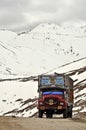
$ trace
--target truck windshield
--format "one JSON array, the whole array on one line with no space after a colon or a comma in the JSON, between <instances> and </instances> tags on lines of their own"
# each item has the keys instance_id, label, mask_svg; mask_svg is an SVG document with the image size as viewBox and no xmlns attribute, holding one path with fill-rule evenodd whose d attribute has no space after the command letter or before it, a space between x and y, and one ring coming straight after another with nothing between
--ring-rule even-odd
<instances>
[{"instance_id":1,"label":"truck windshield","mask_svg":"<svg viewBox=\"0 0 86 130\"><path fill-rule=\"evenodd\" d=\"M42 93L44 94L42 95L63 95L63 92L61 91L47 91Z\"/></svg>"}]
</instances>

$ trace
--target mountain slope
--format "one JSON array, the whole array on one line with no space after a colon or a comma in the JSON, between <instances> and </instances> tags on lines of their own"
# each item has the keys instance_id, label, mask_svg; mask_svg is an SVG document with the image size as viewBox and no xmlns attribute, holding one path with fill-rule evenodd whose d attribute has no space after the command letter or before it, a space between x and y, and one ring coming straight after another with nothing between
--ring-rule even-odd
<instances>
[{"instance_id":1,"label":"mountain slope","mask_svg":"<svg viewBox=\"0 0 86 130\"><path fill-rule=\"evenodd\" d=\"M85 57L85 47L84 47L86 39L86 33L84 28L65 27L61 27L55 24L42 24L40 25L30 32L22 34L14 35L12 32L12 36L9 38L11 39L6 41L8 42L3 41L3 39L0 40L2 45L0 48L0 51L2 55L0 56L1 66L1 76L3 75L4 78L10 75L11 77L15 76L16 77L17 75L24 76L28 73L28 77L29 75L33 75L43 73L53 68L74 60L84 57ZM1 38L3 34L2 30L0 34L1 35L0 39Z\"/></svg>"}]
</instances>

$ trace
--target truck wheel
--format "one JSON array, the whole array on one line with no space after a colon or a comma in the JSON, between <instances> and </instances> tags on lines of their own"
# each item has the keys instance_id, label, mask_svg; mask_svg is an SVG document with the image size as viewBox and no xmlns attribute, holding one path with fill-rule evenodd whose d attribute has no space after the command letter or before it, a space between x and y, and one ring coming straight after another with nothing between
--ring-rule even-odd
<instances>
[{"instance_id":1,"label":"truck wheel","mask_svg":"<svg viewBox=\"0 0 86 130\"><path fill-rule=\"evenodd\" d=\"M63 118L67 118L68 117L68 113L67 110L64 110L63 114Z\"/></svg>"},{"instance_id":2,"label":"truck wheel","mask_svg":"<svg viewBox=\"0 0 86 130\"><path fill-rule=\"evenodd\" d=\"M40 110L38 112L38 117L41 118L43 117L43 112L44 111Z\"/></svg>"},{"instance_id":3,"label":"truck wheel","mask_svg":"<svg viewBox=\"0 0 86 130\"><path fill-rule=\"evenodd\" d=\"M72 106L70 106L68 110L68 117L71 118L72 118Z\"/></svg>"},{"instance_id":4,"label":"truck wheel","mask_svg":"<svg viewBox=\"0 0 86 130\"><path fill-rule=\"evenodd\" d=\"M71 118L72 118L72 110L68 112L68 117Z\"/></svg>"}]
</instances>

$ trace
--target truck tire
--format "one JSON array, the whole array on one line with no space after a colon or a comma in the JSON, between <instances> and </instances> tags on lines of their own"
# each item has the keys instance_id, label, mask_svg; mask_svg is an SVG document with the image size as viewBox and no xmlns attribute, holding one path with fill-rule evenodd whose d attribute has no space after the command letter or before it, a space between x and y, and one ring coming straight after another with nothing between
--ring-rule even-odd
<instances>
[{"instance_id":1,"label":"truck tire","mask_svg":"<svg viewBox=\"0 0 86 130\"><path fill-rule=\"evenodd\" d=\"M71 118L72 118L72 108L74 107L70 106L68 109L68 117Z\"/></svg>"},{"instance_id":2,"label":"truck tire","mask_svg":"<svg viewBox=\"0 0 86 130\"><path fill-rule=\"evenodd\" d=\"M70 111L68 115L69 118L72 118L72 111Z\"/></svg>"},{"instance_id":3,"label":"truck tire","mask_svg":"<svg viewBox=\"0 0 86 130\"><path fill-rule=\"evenodd\" d=\"M68 117L68 113L66 109L65 109L63 113L63 118L67 118Z\"/></svg>"},{"instance_id":4,"label":"truck tire","mask_svg":"<svg viewBox=\"0 0 86 130\"><path fill-rule=\"evenodd\" d=\"M44 111L40 110L38 112L38 117L41 118L43 117L43 112Z\"/></svg>"},{"instance_id":5,"label":"truck tire","mask_svg":"<svg viewBox=\"0 0 86 130\"><path fill-rule=\"evenodd\" d=\"M72 111L71 109L68 113L68 117L71 118L72 118Z\"/></svg>"}]
</instances>

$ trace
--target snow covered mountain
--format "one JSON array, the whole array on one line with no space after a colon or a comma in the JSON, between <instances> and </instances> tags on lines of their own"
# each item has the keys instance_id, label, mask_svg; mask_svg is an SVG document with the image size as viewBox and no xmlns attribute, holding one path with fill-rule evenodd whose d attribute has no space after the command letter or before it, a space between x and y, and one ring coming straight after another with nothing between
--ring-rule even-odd
<instances>
[{"instance_id":1,"label":"snow covered mountain","mask_svg":"<svg viewBox=\"0 0 86 130\"><path fill-rule=\"evenodd\" d=\"M32 116L37 113L37 107L36 109L37 103L37 82L33 82L33 79L37 77L40 74L47 73L51 73L55 72L60 73L64 73L71 76L73 78L74 82L74 91L75 95L74 106L74 114L77 114L81 112L86 112L86 58L85 46L86 38L86 27L60 26L53 24L45 23L47 24L41 24L34 29L30 32L24 32L17 34L13 32L5 30L0 30L0 84L0 115L5 114L3 115L24 116Z\"/></svg>"}]
</instances>

